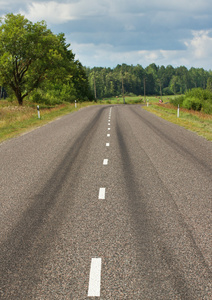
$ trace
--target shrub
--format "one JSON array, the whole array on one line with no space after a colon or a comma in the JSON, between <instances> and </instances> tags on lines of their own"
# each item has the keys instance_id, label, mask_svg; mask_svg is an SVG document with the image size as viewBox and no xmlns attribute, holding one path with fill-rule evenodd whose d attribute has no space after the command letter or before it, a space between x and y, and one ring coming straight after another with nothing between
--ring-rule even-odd
<instances>
[{"instance_id":1,"label":"shrub","mask_svg":"<svg viewBox=\"0 0 212 300\"><path fill-rule=\"evenodd\" d=\"M206 101L203 103L202 110L203 112L207 114L212 114L212 103L210 103Z\"/></svg>"},{"instance_id":2,"label":"shrub","mask_svg":"<svg viewBox=\"0 0 212 300\"><path fill-rule=\"evenodd\" d=\"M185 95L186 99L187 97L190 98L197 98L203 101L206 100L210 100L208 101L212 102L212 92L208 90L205 90L201 88L195 88L193 89L192 89L186 92Z\"/></svg>"},{"instance_id":3,"label":"shrub","mask_svg":"<svg viewBox=\"0 0 212 300\"><path fill-rule=\"evenodd\" d=\"M185 101L185 96L177 96L179 97L175 97L171 99L170 98L170 103L174 105L174 106L178 106L178 105L182 106L184 99Z\"/></svg>"},{"instance_id":4,"label":"shrub","mask_svg":"<svg viewBox=\"0 0 212 300\"><path fill-rule=\"evenodd\" d=\"M171 103L176 106L180 105L180 106L190 110L202 111L208 114L212 113L212 92L208 90L204 90L201 88L195 88L190 90L185 93L185 96L182 96L176 97L170 100L170 104Z\"/></svg>"},{"instance_id":5,"label":"shrub","mask_svg":"<svg viewBox=\"0 0 212 300\"><path fill-rule=\"evenodd\" d=\"M185 108L190 110L190 109L198 111L200 111L202 107L202 103L201 100L194 98L187 98L183 101L182 106Z\"/></svg>"}]
</instances>

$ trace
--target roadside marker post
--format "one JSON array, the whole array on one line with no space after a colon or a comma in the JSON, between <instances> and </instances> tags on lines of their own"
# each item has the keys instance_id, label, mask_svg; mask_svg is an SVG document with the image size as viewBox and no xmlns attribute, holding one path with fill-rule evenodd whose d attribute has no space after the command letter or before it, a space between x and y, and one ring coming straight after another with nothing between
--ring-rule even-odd
<instances>
[{"instance_id":1,"label":"roadside marker post","mask_svg":"<svg viewBox=\"0 0 212 300\"><path fill-rule=\"evenodd\" d=\"M180 110L179 105L178 103L177 116L179 119L179 112Z\"/></svg>"},{"instance_id":2,"label":"roadside marker post","mask_svg":"<svg viewBox=\"0 0 212 300\"><path fill-rule=\"evenodd\" d=\"M75 99L75 108L77 108L77 103Z\"/></svg>"},{"instance_id":3,"label":"roadside marker post","mask_svg":"<svg viewBox=\"0 0 212 300\"><path fill-rule=\"evenodd\" d=\"M38 118L40 119L40 114L39 105L37 105Z\"/></svg>"},{"instance_id":4,"label":"roadside marker post","mask_svg":"<svg viewBox=\"0 0 212 300\"><path fill-rule=\"evenodd\" d=\"M147 108L149 105L149 100L147 98Z\"/></svg>"}]
</instances>

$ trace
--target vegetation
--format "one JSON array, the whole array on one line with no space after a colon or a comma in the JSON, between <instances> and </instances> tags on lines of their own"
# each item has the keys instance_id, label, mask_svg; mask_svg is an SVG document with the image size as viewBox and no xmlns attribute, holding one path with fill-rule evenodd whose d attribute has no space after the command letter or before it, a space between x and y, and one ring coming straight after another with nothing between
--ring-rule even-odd
<instances>
[{"instance_id":1,"label":"vegetation","mask_svg":"<svg viewBox=\"0 0 212 300\"><path fill-rule=\"evenodd\" d=\"M150 104L152 104L147 107L148 106L143 106L143 110L144 109L151 112L168 121L174 123L187 129L197 133L197 134L206 138L207 140L212 141L212 115L206 114L202 112L198 111L190 110L184 108L180 108L180 115L178 119L177 114L177 109L174 105L169 103L164 104L155 103L150 97Z\"/></svg>"},{"instance_id":2,"label":"vegetation","mask_svg":"<svg viewBox=\"0 0 212 300\"><path fill-rule=\"evenodd\" d=\"M170 101L173 105L178 106L185 108L189 110L201 111L205 113L210 114L212 113L212 92L208 87L205 91L201 88L196 88L186 92L185 95L178 97L175 98Z\"/></svg>"},{"instance_id":3,"label":"vegetation","mask_svg":"<svg viewBox=\"0 0 212 300\"><path fill-rule=\"evenodd\" d=\"M212 71L206 71L201 68L192 68L189 70L184 66L182 66L175 68L170 65L166 67L162 66L158 67L153 63L144 69L141 65L135 65L137 66L123 64L121 65L117 65L114 69L98 67L90 68L86 68L87 75L89 80L90 88L93 92L94 96L98 99L115 96L120 97L123 93L123 85L125 95L133 94L136 95L158 95L161 97L165 95L170 95L183 94L190 89L199 87L203 89L210 86L212 90Z\"/></svg>"},{"instance_id":4,"label":"vegetation","mask_svg":"<svg viewBox=\"0 0 212 300\"><path fill-rule=\"evenodd\" d=\"M70 45L66 44L64 34L54 35L47 27L44 21L38 22L34 24L21 15L7 14L0 22L0 86L4 87L10 95L13 92L21 106L25 97L31 95L32 99L37 101L52 102L60 103L64 100L72 102L79 97L86 100L93 97L89 91L88 81L84 69L79 61L74 60L75 55L68 49Z\"/></svg>"},{"instance_id":5,"label":"vegetation","mask_svg":"<svg viewBox=\"0 0 212 300\"><path fill-rule=\"evenodd\" d=\"M19 106L17 101L12 102L5 100L0 100L0 142L13 137L24 133L35 128L45 124L61 116L69 113L73 111L76 111L83 107L95 104L92 102L87 102L77 103L77 108L75 108L75 104L66 102L62 104L53 106L48 106L44 104L40 104L40 114L42 118L38 119L37 109L36 104L28 103L27 102L21 106Z\"/></svg>"}]
</instances>

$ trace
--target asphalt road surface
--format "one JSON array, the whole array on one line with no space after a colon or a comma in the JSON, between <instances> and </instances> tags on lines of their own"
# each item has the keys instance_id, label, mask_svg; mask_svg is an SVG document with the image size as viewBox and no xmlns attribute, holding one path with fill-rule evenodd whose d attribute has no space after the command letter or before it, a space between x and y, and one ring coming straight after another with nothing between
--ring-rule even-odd
<instances>
[{"instance_id":1,"label":"asphalt road surface","mask_svg":"<svg viewBox=\"0 0 212 300\"><path fill-rule=\"evenodd\" d=\"M154 300L159 299L212 299L211 275L212 261L211 224L212 176L212 143L182 128L161 119L145 111L139 106L119 105L115 106L94 106L82 109L19 137L0 144L0 299L47 299L51 300L58 299L146 299Z\"/></svg>"}]
</instances>

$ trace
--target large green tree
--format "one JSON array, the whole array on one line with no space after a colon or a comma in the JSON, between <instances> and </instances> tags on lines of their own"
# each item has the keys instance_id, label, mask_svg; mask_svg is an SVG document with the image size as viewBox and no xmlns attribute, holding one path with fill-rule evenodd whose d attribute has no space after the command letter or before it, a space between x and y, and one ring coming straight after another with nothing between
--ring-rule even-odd
<instances>
[{"instance_id":1,"label":"large green tree","mask_svg":"<svg viewBox=\"0 0 212 300\"><path fill-rule=\"evenodd\" d=\"M63 35L54 35L47 27L45 21L34 23L34 24L21 15L8 14L0 20L0 84L13 90L20 105L23 105L23 100L31 92L38 87L40 83L47 79L64 76L67 66L71 67L71 64L74 60L74 55L68 48L69 45L65 45L65 40Z\"/></svg>"}]
</instances>

